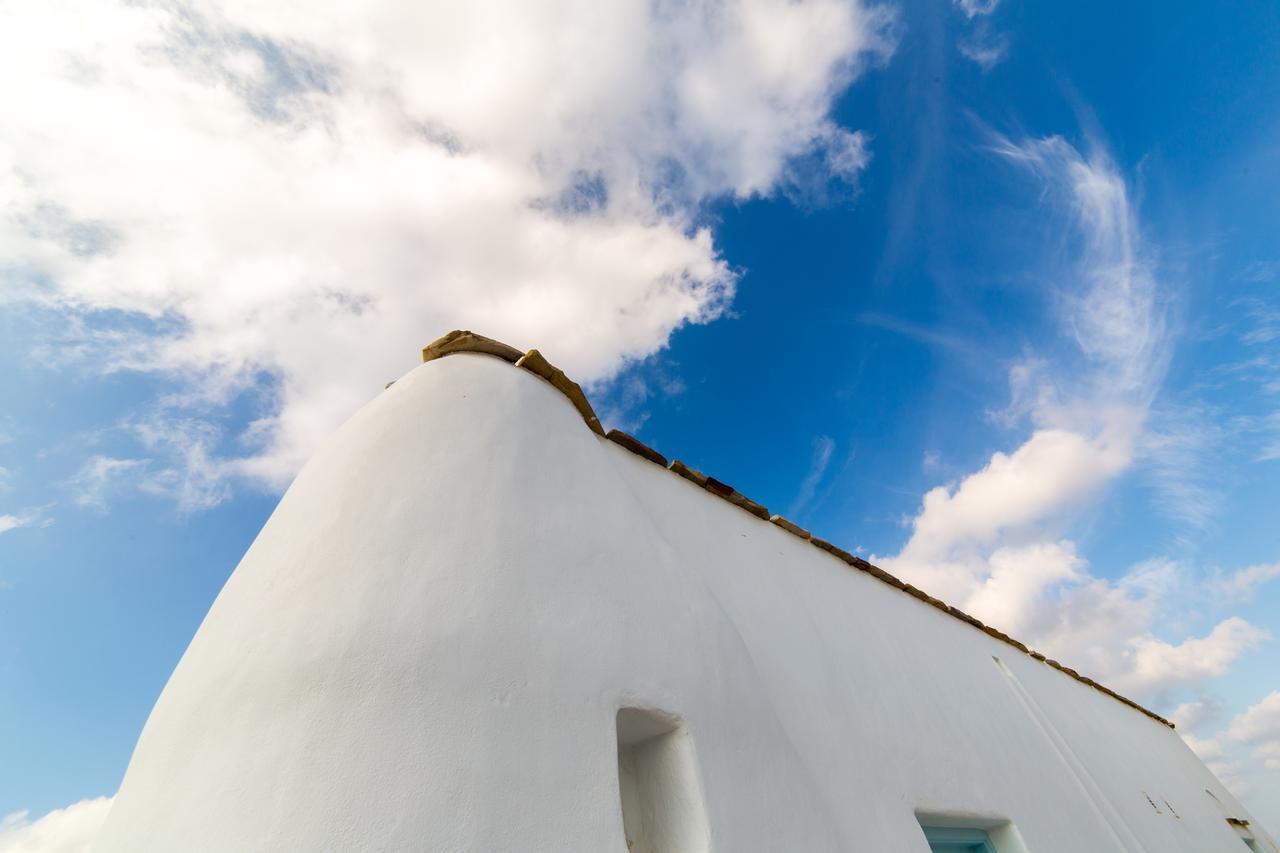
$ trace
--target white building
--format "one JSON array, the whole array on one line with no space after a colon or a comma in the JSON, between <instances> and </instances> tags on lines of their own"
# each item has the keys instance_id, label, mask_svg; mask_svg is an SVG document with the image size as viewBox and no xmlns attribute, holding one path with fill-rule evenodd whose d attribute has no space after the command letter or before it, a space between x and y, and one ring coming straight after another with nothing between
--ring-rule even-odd
<instances>
[{"instance_id":1,"label":"white building","mask_svg":"<svg viewBox=\"0 0 1280 853\"><path fill-rule=\"evenodd\" d=\"M462 851L700 853L997 851L1003 853L1275 851L1276 847L1165 721L778 518L734 491L616 434L606 440L582 392L542 359L469 333L453 333L424 350L425 361L352 418L304 468L224 588L152 711L96 851Z\"/></svg>"}]
</instances>

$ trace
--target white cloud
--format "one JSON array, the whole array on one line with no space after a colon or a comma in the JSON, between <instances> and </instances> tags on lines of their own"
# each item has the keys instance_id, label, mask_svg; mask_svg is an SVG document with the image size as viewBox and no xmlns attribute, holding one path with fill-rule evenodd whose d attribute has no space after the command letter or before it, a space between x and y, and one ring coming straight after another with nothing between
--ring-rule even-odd
<instances>
[{"instance_id":1,"label":"white cloud","mask_svg":"<svg viewBox=\"0 0 1280 853\"><path fill-rule=\"evenodd\" d=\"M162 465L196 465L193 481L164 486L194 507L218 498L207 476L286 481L323 435L412 362L417 348L444 329L472 326L523 347L537 345L579 380L599 379L663 347L674 328L719 317L732 299L736 278L699 216L709 199L770 194L784 185L797 158L816 159L833 179L852 180L867 161L866 136L831 123L830 105L868 62L887 54L887 12L842 0L743 0L727 3L480 2L421 8L394 2L154 5L64 0L12 7L0 32L0 74L25 83L0 92L0 263L10 270L6 298L29 300L78 322L70 351L106 369L139 369L174 379L180 393L157 402L150 420L222 422L247 389L266 390L254 429L192 458L174 454Z\"/></svg>"},{"instance_id":2,"label":"white cloud","mask_svg":"<svg viewBox=\"0 0 1280 853\"><path fill-rule=\"evenodd\" d=\"M1145 405L1163 371L1167 354L1164 317L1158 303L1153 261L1146 252L1125 180L1107 154L1097 149L1086 158L1063 138L1055 136L1018 143L1000 136L993 147L997 154L1039 176L1050 193L1064 204L1075 220L1079 242L1075 248L1081 260L1071 284L1061 292L1064 321L1091 368L1088 377L1094 397L1106 402L1120 398Z\"/></svg>"},{"instance_id":3,"label":"white cloud","mask_svg":"<svg viewBox=\"0 0 1280 853\"><path fill-rule=\"evenodd\" d=\"M1232 720L1227 729L1227 736L1233 740L1246 743L1256 743L1272 739L1280 740L1280 690L1272 692Z\"/></svg>"},{"instance_id":4,"label":"white cloud","mask_svg":"<svg viewBox=\"0 0 1280 853\"><path fill-rule=\"evenodd\" d=\"M997 136L993 151L1039 178L1072 240L1069 246L1075 259L1055 293L1064 335L1074 346L1053 360L1034 352L1010 370L1011 404L995 418L1011 428L1026 418L1033 427L1029 437L1011 452L996 451L982 468L954 483L929 490L911 524L911 536L897 555L883 560L888 569L1110 685L1151 701L1224 674L1234 660L1268 636L1240 618L1225 618L1206 633L1172 642L1156 634L1156 618L1168 626L1171 613L1185 611L1192 598L1183 565L1161 559L1140 563L1112 581L1094 576L1072 540L1063 536L1077 508L1096 497L1131 467L1148 444L1147 427L1151 406L1164 371L1168 350L1153 261L1144 243L1124 179L1106 154L1096 148L1086 157L1059 136L1018 142Z\"/></svg>"},{"instance_id":5,"label":"white cloud","mask_svg":"<svg viewBox=\"0 0 1280 853\"><path fill-rule=\"evenodd\" d=\"M964 598L966 608L993 624L1019 634L1038 629L1042 634L1045 615L1038 611L1043 608L1042 596L1046 589L1083 578L1086 564L1076 553L1074 542L1064 540L1059 542L1037 542L1021 546L1007 546L996 549L979 564L966 566L970 587Z\"/></svg>"},{"instance_id":6,"label":"white cloud","mask_svg":"<svg viewBox=\"0 0 1280 853\"><path fill-rule=\"evenodd\" d=\"M961 55L974 62L985 71L989 71L1007 58L1010 50L1010 39L1006 33L992 33L984 21L978 23L970 34L957 42L957 49Z\"/></svg>"},{"instance_id":7,"label":"white cloud","mask_svg":"<svg viewBox=\"0 0 1280 853\"><path fill-rule=\"evenodd\" d=\"M1217 700L1208 696L1180 704L1167 716L1186 738L1187 733L1216 720L1220 717L1223 711L1222 704Z\"/></svg>"},{"instance_id":8,"label":"white cloud","mask_svg":"<svg viewBox=\"0 0 1280 853\"><path fill-rule=\"evenodd\" d=\"M115 458L101 455L94 455L87 460L67 484L72 493L72 499L77 505L103 512L108 510L108 496L122 481L144 468L146 464L143 460Z\"/></svg>"},{"instance_id":9,"label":"white cloud","mask_svg":"<svg viewBox=\"0 0 1280 853\"><path fill-rule=\"evenodd\" d=\"M1262 760L1264 768L1270 770L1280 770L1280 738L1263 744L1256 748L1253 753L1254 758Z\"/></svg>"},{"instance_id":10,"label":"white cloud","mask_svg":"<svg viewBox=\"0 0 1280 853\"><path fill-rule=\"evenodd\" d=\"M1010 39L1007 33L995 32L987 19L999 6L1000 0L953 0L955 6L961 10L970 24L969 32L958 40L957 49L960 54L980 66L984 72L989 71L1007 58L1010 48Z\"/></svg>"},{"instance_id":11,"label":"white cloud","mask_svg":"<svg viewBox=\"0 0 1280 853\"><path fill-rule=\"evenodd\" d=\"M1280 770L1280 690L1271 693L1232 720L1226 731L1226 736L1231 740L1252 746L1252 757L1261 761L1266 770Z\"/></svg>"},{"instance_id":12,"label":"white cloud","mask_svg":"<svg viewBox=\"0 0 1280 853\"><path fill-rule=\"evenodd\" d=\"M21 517L10 514L0 515L0 533L26 526L25 522Z\"/></svg>"},{"instance_id":13,"label":"white cloud","mask_svg":"<svg viewBox=\"0 0 1280 853\"><path fill-rule=\"evenodd\" d=\"M48 505L37 507L31 507L14 514L0 514L0 534L16 529L32 527L46 527L53 523L53 519L47 515Z\"/></svg>"},{"instance_id":14,"label":"white cloud","mask_svg":"<svg viewBox=\"0 0 1280 853\"><path fill-rule=\"evenodd\" d=\"M1216 585L1219 594L1228 601L1240 602L1250 600L1257 589L1270 581L1280 577L1280 562L1275 562L1248 566L1233 573L1217 578Z\"/></svg>"},{"instance_id":15,"label":"white cloud","mask_svg":"<svg viewBox=\"0 0 1280 853\"><path fill-rule=\"evenodd\" d=\"M1201 739L1185 731L1180 732L1183 739L1198 757L1207 764L1221 760L1224 754L1221 743L1215 739ZM1181 730L1181 724L1175 723Z\"/></svg>"},{"instance_id":16,"label":"white cloud","mask_svg":"<svg viewBox=\"0 0 1280 853\"><path fill-rule=\"evenodd\" d=\"M61 809L55 810L34 821L30 821L26 811L9 814L0 823L0 853L87 853L111 806L112 798L101 797L81 801Z\"/></svg>"},{"instance_id":17,"label":"white cloud","mask_svg":"<svg viewBox=\"0 0 1280 853\"><path fill-rule=\"evenodd\" d=\"M858 176L870 161L869 138L864 132L852 132L833 126L823 141L825 161L831 174L849 183L855 183Z\"/></svg>"},{"instance_id":18,"label":"white cloud","mask_svg":"<svg viewBox=\"0 0 1280 853\"><path fill-rule=\"evenodd\" d=\"M1230 617L1217 624L1207 636L1187 638L1174 645L1151 636L1136 637L1131 640L1125 654L1127 671L1117 676L1117 685L1133 684L1135 689L1150 693L1168 689L1181 684L1192 684L1224 675L1230 666L1243 652L1255 648L1271 635L1238 617Z\"/></svg>"},{"instance_id":19,"label":"white cloud","mask_svg":"<svg viewBox=\"0 0 1280 853\"><path fill-rule=\"evenodd\" d=\"M893 562L895 567L925 581L940 591L958 595L975 580L974 572L989 572L990 566L974 565L969 558L983 553L1004 534L1015 533L1058 512L1095 491L1129 461L1129 439L1126 434L1100 436L1096 441L1064 429L1039 430L1013 454L995 453L987 465L952 488L939 486L925 494L922 507L912 524L912 536Z\"/></svg>"},{"instance_id":20,"label":"white cloud","mask_svg":"<svg viewBox=\"0 0 1280 853\"><path fill-rule=\"evenodd\" d=\"M1001 0L953 0L955 6L961 10L967 18L972 18L976 16L983 16L991 14L998 6Z\"/></svg>"},{"instance_id":21,"label":"white cloud","mask_svg":"<svg viewBox=\"0 0 1280 853\"><path fill-rule=\"evenodd\" d=\"M116 493L137 492L173 499L180 511L187 512L213 507L229 495L228 469L234 464L216 456L221 433L212 423L193 418L154 417L129 422L124 427L151 456L147 458L118 458L101 455L91 456L67 483L76 504L105 513L109 508L110 497Z\"/></svg>"}]
</instances>

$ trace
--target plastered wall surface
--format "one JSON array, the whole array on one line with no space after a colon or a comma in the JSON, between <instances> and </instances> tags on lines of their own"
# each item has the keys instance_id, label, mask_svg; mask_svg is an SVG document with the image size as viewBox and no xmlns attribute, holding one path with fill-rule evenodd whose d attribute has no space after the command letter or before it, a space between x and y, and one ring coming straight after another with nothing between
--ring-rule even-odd
<instances>
[{"instance_id":1,"label":"plastered wall surface","mask_svg":"<svg viewBox=\"0 0 1280 853\"><path fill-rule=\"evenodd\" d=\"M1171 728L884 583L586 429L579 411L547 381L489 355L465 353L426 363L399 380L349 421L303 469L217 599L152 712L95 850L99 853L150 851L625 851L614 724L620 707L648 708L678 719L692 740L713 850L724 852L928 851L916 817L921 811L979 824L1010 820L1028 853L1246 851L1226 817L1250 818Z\"/></svg>"}]
</instances>

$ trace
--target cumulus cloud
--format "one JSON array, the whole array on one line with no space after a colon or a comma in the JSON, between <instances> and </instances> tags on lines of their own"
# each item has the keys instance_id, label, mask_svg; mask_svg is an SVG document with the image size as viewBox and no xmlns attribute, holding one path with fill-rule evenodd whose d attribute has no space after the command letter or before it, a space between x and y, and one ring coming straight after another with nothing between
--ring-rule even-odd
<instances>
[{"instance_id":1,"label":"cumulus cloud","mask_svg":"<svg viewBox=\"0 0 1280 853\"><path fill-rule=\"evenodd\" d=\"M1120 684L1131 683L1137 688L1150 693L1185 683L1196 683L1225 674L1231 664L1245 651L1255 648L1271 635L1267 632L1253 626L1239 617L1230 617L1217 624L1206 636L1186 638L1175 645L1148 635L1133 638L1125 652L1128 664L1120 680Z\"/></svg>"},{"instance_id":2,"label":"cumulus cloud","mask_svg":"<svg viewBox=\"0 0 1280 853\"><path fill-rule=\"evenodd\" d=\"M994 554L990 547L1007 534L1016 533L1092 493L1126 464L1129 458L1127 436L1096 441L1063 429L1037 430L1027 442L1010 454L996 452L986 466L953 487L939 486L928 492L912 525L912 536L893 562L895 566L939 590L939 594L963 595L980 575L989 574L992 568L984 555ZM1075 562L1060 546L1050 561L1059 565ZM1042 560L1050 557L1050 548L1041 548L1037 556ZM1061 570L1050 573L1065 576Z\"/></svg>"},{"instance_id":3,"label":"cumulus cloud","mask_svg":"<svg viewBox=\"0 0 1280 853\"><path fill-rule=\"evenodd\" d=\"M1169 715L1169 719L1173 722L1179 731L1185 734L1218 719L1224 711L1221 704L1216 698L1206 696L1195 700L1179 704Z\"/></svg>"},{"instance_id":4,"label":"cumulus cloud","mask_svg":"<svg viewBox=\"0 0 1280 853\"><path fill-rule=\"evenodd\" d=\"M1163 376L1168 348L1153 259L1144 241L1126 183L1113 162L1097 147L1086 155L1060 137L1016 141L997 136L992 147L999 157L1037 177L1072 238L1068 246L1076 261L1053 294L1069 349L1052 361L1035 353L1010 369L1011 405L997 418L1010 427L1029 420L1032 432L1015 450L995 452L979 471L928 492L911 523L911 536L897 555L883 560L890 570L1116 687L1149 699L1165 699L1177 690L1224 674L1234 660L1268 636L1240 618L1226 618L1203 635L1170 642L1154 633L1157 614L1165 621L1189 586L1184 565L1164 559L1140 563L1112 580L1095 576L1073 540L1063 535L1077 509L1131 468L1143 448L1153 400ZM1266 573L1257 570L1241 577L1241 586Z\"/></svg>"},{"instance_id":5,"label":"cumulus cloud","mask_svg":"<svg viewBox=\"0 0 1280 853\"><path fill-rule=\"evenodd\" d=\"M12 813L0 821L0 853L87 853L111 806L112 798L101 797L81 801L61 809L55 810L34 821L29 820L27 811Z\"/></svg>"},{"instance_id":6,"label":"cumulus cloud","mask_svg":"<svg viewBox=\"0 0 1280 853\"><path fill-rule=\"evenodd\" d=\"M1255 743L1269 739L1280 739L1280 689L1269 694L1260 701L1235 718L1227 728L1227 736L1236 741L1248 743Z\"/></svg>"},{"instance_id":7,"label":"cumulus cloud","mask_svg":"<svg viewBox=\"0 0 1280 853\"><path fill-rule=\"evenodd\" d=\"M1251 747L1253 757L1261 761L1267 770L1280 770L1280 691L1274 691L1231 721L1225 733L1228 739Z\"/></svg>"},{"instance_id":8,"label":"cumulus cloud","mask_svg":"<svg viewBox=\"0 0 1280 853\"><path fill-rule=\"evenodd\" d=\"M23 82L0 93L0 267L5 270L3 298L59 313L75 331L72 353L102 369L147 371L173 381L174 393L156 401L147 417L170 422L169 435L196 418L225 431L233 402L258 410L252 430L204 440L195 458L171 453L166 466L198 468L191 483L175 475L164 487L196 506L221 494L206 478L248 477L280 485L328 431L407 366L419 345L448 328L473 326L523 347L537 345L580 380L601 379L663 347L673 329L718 318L733 297L736 277L701 216L708 201L776 193L793 176L797 160L819 164L831 180L853 181L869 157L866 136L830 121L831 104L869 62L888 54L886 11L843 0L703 2L482 2L425 7L386 2L148 4L55 0L12 7L0 35L0 73Z\"/></svg>"}]
</instances>

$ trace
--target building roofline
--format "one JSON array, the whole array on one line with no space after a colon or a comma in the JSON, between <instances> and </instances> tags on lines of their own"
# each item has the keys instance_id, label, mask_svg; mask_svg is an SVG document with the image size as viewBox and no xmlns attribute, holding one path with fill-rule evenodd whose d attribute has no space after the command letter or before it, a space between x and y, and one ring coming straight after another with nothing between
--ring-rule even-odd
<instances>
[{"instance_id":1,"label":"building roofline","mask_svg":"<svg viewBox=\"0 0 1280 853\"><path fill-rule=\"evenodd\" d=\"M1045 664L1172 729L1172 722L1086 676L1032 649L1015 639L841 548L816 536L737 491L733 487L688 466L677 458L669 462L665 456L624 432L614 429L606 433L580 386L551 364L535 348L524 353L502 342L465 330L453 330L422 349L423 363L457 353L479 353L494 356L542 377L569 400L593 432L650 462L680 476L706 491L797 537L830 554L852 567L931 606L1040 662Z\"/></svg>"}]
</instances>

